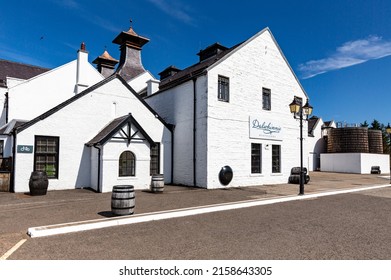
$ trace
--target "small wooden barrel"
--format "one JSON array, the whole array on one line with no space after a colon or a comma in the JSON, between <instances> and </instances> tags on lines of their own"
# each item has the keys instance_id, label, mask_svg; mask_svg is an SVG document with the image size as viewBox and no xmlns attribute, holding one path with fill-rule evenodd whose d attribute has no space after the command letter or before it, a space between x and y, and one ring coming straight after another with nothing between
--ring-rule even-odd
<instances>
[{"instance_id":1,"label":"small wooden barrel","mask_svg":"<svg viewBox=\"0 0 391 280\"><path fill-rule=\"evenodd\" d=\"M134 187L130 185L116 185L118 186L113 186L112 195L111 206L111 210L113 214L118 215L130 215L134 213L135 202Z\"/></svg>"},{"instance_id":2,"label":"small wooden barrel","mask_svg":"<svg viewBox=\"0 0 391 280\"><path fill-rule=\"evenodd\" d=\"M42 195L46 195L48 187L48 178L46 172L42 171L33 171L31 174L29 181L29 185L30 195L35 196Z\"/></svg>"},{"instance_id":3,"label":"small wooden barrel","mask_svg":"<svg viewBox=\"0 0 391 280\"><path fill-rule=\"evenodd\" d=\"M290 175L289 178L289 183L294 184L299 184L300 182L300 175L294 174L295 175Z\"/></svg>"},{"instance_id":4,"label":"small wooden barrel","mask_svg":"<svg viewBox=\"0 0 391 280\"><path fill-rule=\"evenodd\" d=\"M152 175L151 184L151 190L152 192L159 193L163 192L164 188L164 175L162 174L155 174L157 175Z\"/></svg>"}]
</instances>

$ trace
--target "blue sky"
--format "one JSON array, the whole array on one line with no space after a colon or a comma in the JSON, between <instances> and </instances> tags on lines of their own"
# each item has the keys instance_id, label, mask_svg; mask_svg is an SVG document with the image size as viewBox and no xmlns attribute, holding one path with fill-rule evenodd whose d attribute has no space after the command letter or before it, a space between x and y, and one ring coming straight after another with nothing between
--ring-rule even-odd
<instances>
[{"instance_id":1,"label":"blue sky","mask_svg":"<svg viewBox=\"0 0 391 280\"><path fill-rule=\"evenodd\" d=\"M391 1L385 0L364 1L360 0L297 1L229 0L116 0L112 1L94 0L61 0L9 1L1 0L0 19L0 58L53 68L75 59L81 41L86 43L90 62L103 53L105 46L112 57L119 58L119 47L111 42L120 32L128 30L132 18L134 30L141 36L148 37L150 41L143 49L142 58L144 66L157 78L160 71L170 65L184 68L198 61L197 51L217 42L230 47L249 38L264 28L269 27L307 93L314 108L314 114L324 119L351 123L372 122L374 118L385 124L391 121Z\"/></svg>"}]
</instances>

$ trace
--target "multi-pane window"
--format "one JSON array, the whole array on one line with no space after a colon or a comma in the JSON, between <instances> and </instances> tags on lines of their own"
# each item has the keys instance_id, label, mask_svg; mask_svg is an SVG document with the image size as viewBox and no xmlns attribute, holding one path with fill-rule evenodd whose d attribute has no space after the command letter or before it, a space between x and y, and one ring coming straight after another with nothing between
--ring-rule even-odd
<instances>
[{"instance_id":1,"label":"multi-pane window","mask_svg":"<svg viewBox=\"0 0 391 280\"><path fill-rule=\"evenodd\" d=\"M221 76L218 76L218 100L220 101L229 102L229 78Z\"/></svg>"},{"instance_id":2,"label":"multi-pane window","mask_svg":"<svg viewBox=\"0 0 391 280\"><path fill-rule=\"evenodd\" d=\"M132 152L128 151L124 151L120 156L119 161L119 177L131 176L135 176L135 169L136 165L135 160L135 156Z\"/></svg>"},{"instance_id":3,"label":"multi-pane window","mask_svg":"<svg viewBox=\"0 0 391 280\"><path fill-rule=\"evenodd\" d=\"M262 144L252 143L251 146L251 173L262 173Z\"/></svg>"},{"instance_id":4,"label":"multi-pane window","mask_svg":"<svg viewBox=\"0 0 391 280\"><path fill-rule=\"evenodd\" d=\"M271 90L266 88L262 88L262 109L265 110L271 110Z\"/></svg>"},{"instance_id":5,"label":"multi-pane window","mask_svg":"<svg viewBox=\"0 0 391 280\"><path fill-rule=\"evenodd\" d=\"M159 143L155 143L156 145L150 148L150 175L155 175L160 173L160 145Z\"/></svg>"},{"instance_id":6,"label":"multi-pane window","mask_svg":"<svg viewBox=\"0 0 391 280\"><path fill-rule=\"evenodd\" d=\"M34 171L46 171L48 179L58 178L59 151L59 137L43 136L35 136Z\"/></svg>"},{"instance_id":7,"label":"multi-pane window","mask_svg":"<svg viewBox=\"0 0 391 280\"><path fill-rule=\"evenodd\" d=\"M281 173L281 146L279 145L272 145L272 173Z\"/></svg>"}]
</instances>

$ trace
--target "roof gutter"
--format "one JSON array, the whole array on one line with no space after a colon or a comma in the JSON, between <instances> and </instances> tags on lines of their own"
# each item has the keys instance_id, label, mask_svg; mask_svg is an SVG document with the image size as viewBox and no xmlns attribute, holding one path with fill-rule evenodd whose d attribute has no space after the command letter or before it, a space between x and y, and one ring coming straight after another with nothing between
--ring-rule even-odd
<instances>
[{"instance_id":1,"label":"roof gutter","mask_svg":"<svg viewBox=\"0 0 391 280\"><path fill-rule=\"evenodd\" d=\"M196 129L197 131L196 126L197 125L196 118L197 100L196 95L196 85L197 77L194 77L193 80L193 186L196 187L197 187L197 177L196 179L197 174L196 163L197 165L196 156Z\"/></svg>"}]
</instances>

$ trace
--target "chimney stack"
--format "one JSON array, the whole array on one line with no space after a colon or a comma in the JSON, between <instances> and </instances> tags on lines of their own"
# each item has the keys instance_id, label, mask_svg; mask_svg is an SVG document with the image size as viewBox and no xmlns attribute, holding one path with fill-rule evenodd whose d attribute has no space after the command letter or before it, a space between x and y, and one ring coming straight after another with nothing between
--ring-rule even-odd
<instances>
[{"instance_id":1,"label":"chimney stack","mask_svg":"<svg viewBox=\"0 0 391 280\"><path fill-rule=\"evenodd\" d=\"M81 44L80 48L78 51L77 60L76 79L75 94L77 94L88 88L87 79L86 75L87 71L84 69L89 65L88 60L88 52L86 51L86 47L84 42L82 43Z\"/></svg>"},{"instance_id":2,"label":"chimney stack","mask_svg":"<svg viewBox=\"0 0 391 280\"><path fill-rule=\"evenodd\" d=\"M213 57L222 52L228 49L228 48L224 46L217 42L209 46L203 50L200 50L198 54L197 54L200 58L200 62L212 57Z\"/></svg>"},{"instance_id":3,"label":"chimney stack","mask_svg":"<svg viewBox=\"0 0 391 280\"><path fill-rule=\"evenodd\" d=\"M176 67L172 65L171 65L159 73L160 79L162 81L172 76L181 71L181 70Z\"/></svg>"}]
</instances>

